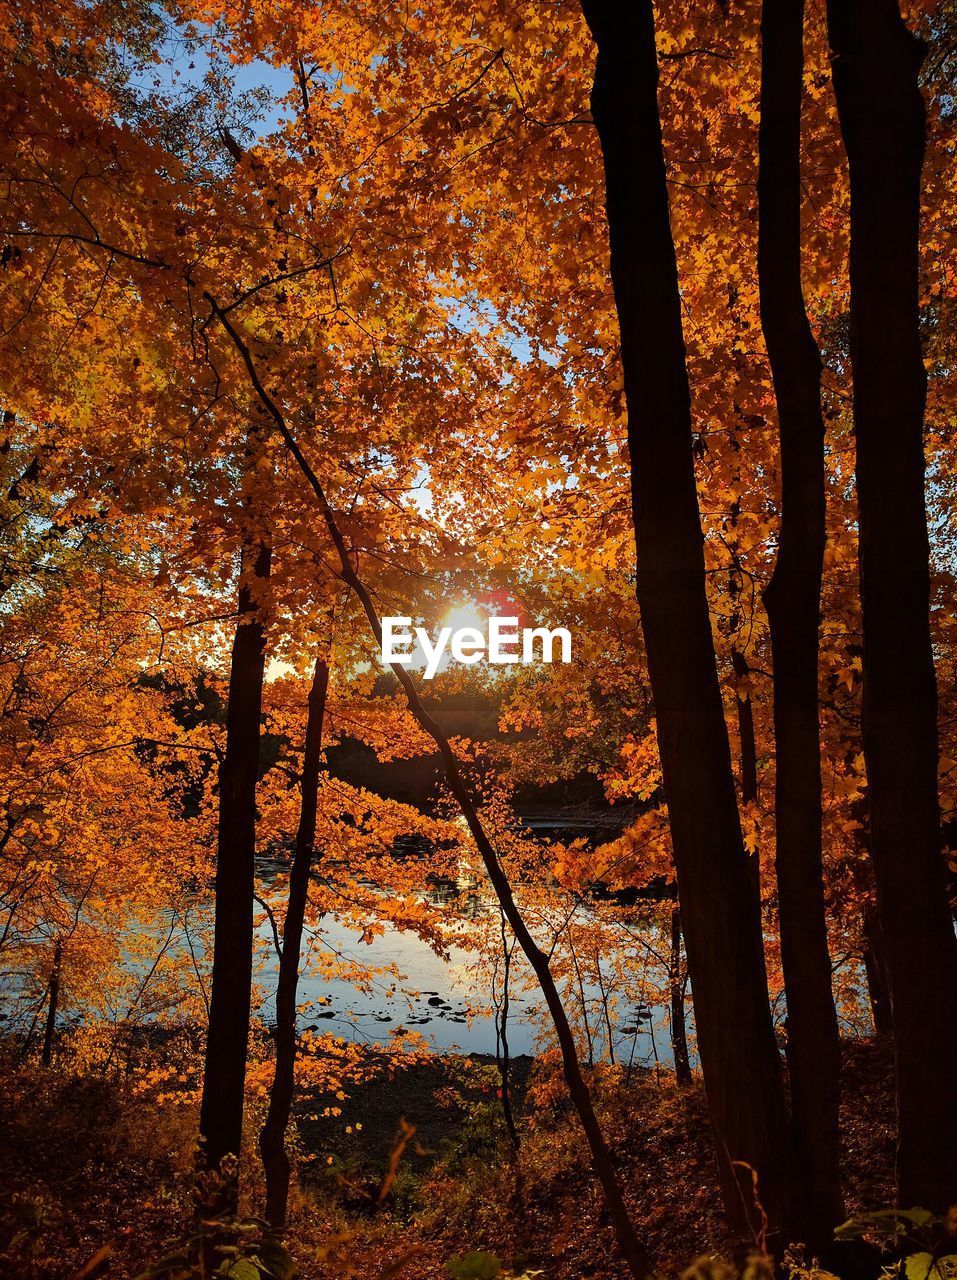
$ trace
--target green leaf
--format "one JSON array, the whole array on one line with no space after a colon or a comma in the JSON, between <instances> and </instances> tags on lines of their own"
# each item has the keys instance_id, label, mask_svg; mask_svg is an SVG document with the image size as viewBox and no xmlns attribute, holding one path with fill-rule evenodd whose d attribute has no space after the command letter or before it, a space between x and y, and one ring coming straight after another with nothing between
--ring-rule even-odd
<instances>
[{"instance_id":1,"label":"green leaf","mask_svg":"<svg viewBox=\"0 0 957 1280\"><path fill-rule=\"evenodd\" d=\"M908 1256L904 1263L904 1272L907 1280L949 1280L957 1274L957 1255L947 1255L936 1259L930 1252L919 1252Z\"/></svg>"},{"instance_id":2,"label":"green leaf","mask_svg":"<svg viewBox=\"0 0 957 1280\"><path fill-rule=\"evenodd\" d=\"M938 1224L941 1220L929 1210L918 1207L908 1210L889 1210L888 1213L915 1226L922 1227Z\"/></svg>"},{"instance_id":3,"label":"green leaf","mask_svg":"<svg viewBox=\"0 0 957 1280\"><path fill-rule=\"evenodd\" d=\"M242 1258L234 1261L224 1261L217 1274L226 1277L230 1280L261 1280L261 1274L258 1267L248 1259Z\"/></svg>"},{"instance_id":4,"label":"green leaf","mask_svg":"<svg viewBox=\"0 0 957 1280\"><path fill-rule=\"evenodd\" d=\"M451 1280L494 1280L501 1274L501 1264L496 1256L477 1251L471 1251L460 1257L449 1259L444 1266Z\"/></svg>"},{"instance_id":5,"label":"green leaf","mask_svg":"<svg viewBox=\"0 0 957 1280\"><path fill-rule=\"evenodd\" d=\"M275 1240L265 1239L259 1245L257 1251L257 1258L260 1262L261 1269L269 1276L279 1280L293 1280L296 1274L296 1267L292 1257L286 1248Z\"/></svg>"},{"instance_id":6,"label":"green leaf","mask_svg":"<svg viewBox=\"0 0 957 1280\"><path fill-rule=\"evenodd\" d=\"M907 1257L904 1264L904 1269L907 1280L928 1280L933 1274L936 1278L936 1269L933 1256L930 1252L918 1252Z\"/></svg>"},{"instance_id":7,"label":"green leaf","mask_svg":"<svg viewBox=\"0 0 957 1280\"><path fill-rule=\"evenodd\" d=\"M850 1219L835 1230L835 1237L839 1240L849 1240L858 1239L866 1235L874 1235L895 1238L907 1233L908 1228L924 1229L940 1223L939 1219L927 1209L916 1207L910 1210L889 1209L863 1214Z\"/></svg>"}]
</instances>

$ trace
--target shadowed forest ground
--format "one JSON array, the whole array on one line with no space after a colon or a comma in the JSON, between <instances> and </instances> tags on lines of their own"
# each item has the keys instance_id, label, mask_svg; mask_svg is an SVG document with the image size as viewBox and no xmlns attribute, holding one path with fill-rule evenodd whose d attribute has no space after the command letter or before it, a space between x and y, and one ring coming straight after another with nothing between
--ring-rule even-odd
<instances>
[{"instance_id":1,"label":"shadowed forest ground","mask_svg":"<svg viewBox=\"0 0 957 1280\"><path fill-rule=\"evenodd\" d=\"M577 1124L561 1092L540 1064L523 1057L513 1065L513 1098L522 1144L517 1167L502 1123L496 1067L488 1060L441 1057L358 1085L335 1117L315 1116L316 1099L301 1099L297 1139L298 1179L288 1240L306 1280L361 1274L408 1254L408 1276L444 1276L444 1259L477 1248L556 1278L619 1274L610 1235L581 1150ZM48 1074L9 1066L0 1093L0 1255L3 1275L25 1280L54 1280L75 1275L106 1245L112 1253L100 1274L128 1278L164 1252L181 1231L189 1203L195 1107L135 1098L109 1080ZM619 1074L606 1071L597 1086L601 1112L637 1221L667 1271L679 1271L699 1254L726 1249L703 1095L698 1084L684 1092L648 1072L636 1073L627 1088ZM875 1040L845 1043L844 1130L849 1213L893 1201L894 1108L891 1046ZM401 1119L417 1127L387 1199L379 1210L372 1205ZM253 1203L260 1188L246 1186L247 1199Z\"/></svg>"}]
</instances>

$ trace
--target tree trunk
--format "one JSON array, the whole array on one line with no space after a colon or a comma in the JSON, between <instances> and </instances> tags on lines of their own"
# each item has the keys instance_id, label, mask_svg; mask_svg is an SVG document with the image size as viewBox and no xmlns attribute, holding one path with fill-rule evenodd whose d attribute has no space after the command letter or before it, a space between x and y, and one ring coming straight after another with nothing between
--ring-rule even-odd
<instances>
[{"instance_id":1,"label":"tree trunk","mask_svg":"<svg viewBox=\"0 0 957 1280\"><path fill-rule=\"evenodd\" d=\"M880 920L875 904L869 902L864 905L862 930L863 948L863 960L875 1033L882 1036L890 1035L893 1030L892 1010Z\"/></svg>"},{"instance_id":2,"label":"tree trunk","mask_svg":"<svg viewBox=\"0 0 957 1280\"><path fill-rule=\"evenodd\" d=\"M226 723L226 751L219 772L219 822L215 892L215 918L212 981L200 1122L204 1164L208 1170L218 1170L225 1155L239 1156L241 1147L246 1060L250 1017L256 808L265 645L265 628L262 616L271 565L271 548L267 541L250 541L243 547L237 623L232 649ZM239 1181L231 1171L202 1208L208 1215L235 1212Z\"/></svg>"},{"instance_id":3,"label":"tree trunk","mask_svg":"<svg viewBox=\"0 0 957 1280\"><path fill-rule=\"evenodd\" d=\"M740 747L740 780L742 800L744 804L755 802L758 796L757 751L752 701L749 693L745 697L738 688L735 694L736 710ZM734 646L731 653L732 667L738 681L747 680L750 674L750 668L745 654Z\"/></svg>"},{"instance_id":4,"label":"tree trunk","mask_svg":"<svg viewBox=\"0 0 957 1280\"><path fill-rule=\"evenodd\" d=\"M296 1051L296 1013L301 946L311 869L313 864L317 811L317 796L322 764L322 738L329 674L327 662L321 657L316 660L309 696L301 784L301 806L290 878L276 997L276 1062L267 1115L259 1140L266 1181L266 1220L277 1230L285 1227L291 1166L284 1143L294 1091Z\"/></svg>"},{"instance_id":5,"label":"tree trunk","mask_svg":"<svg viewBox=\"0 0 957 1280\"><path fill-rule=\"evenodd\" d=\"M690 1086L692 1078L686 1032L684 991L685 987L681 971L681 926L680 907L675 903L671 913L671 938L669 980L670 1002L670 1032L677 1085L682 1088Z\"/></svg>"},{"instance_id":6,"label":"tree trunk","mask_svg":"<svg viewBox=\"0 0 957 1280\"><path fill-rule=\"evenodd\" d=\"M41 1062L44 1067L49 1067L52 1062L57 1016L62 958L62 944L59 939L55 944L52 968L48 988L48 1008L41 1057Z\"/></svg>"},{"instance_id":7,"label":"tree trunk","mask_svg":"<svg viewBox=\"0 0 957 1280\"><path fill-rule=\"evenodd\" d=\"M741 836L729 742L717 673L706 588L702 538L693 465L691 407L657 98L657 67L652 0L621 6L606 0L583 0L583 10L599 49L591 105L604 156L612 277L620 325L637 545L638 596L657 720L658 741L669 813L702 1067L715 1131L726 1208L733 1227L755 1238L762 1234L751 1171L774 1234L786 1225L789 1193L787 1125L779 1058L770 1013L760 924Z\"/></svg>"},{"instance_id":8,"label":"tree trunk","mask_svg":"<svg viewBox=\"0 0 957 1280\"><path fill-rule=\"evenodd\" d=\"M505 915L500 909L500 921L503 963L503 990L501 1006L496 1011L496 1059L500 1076L503 1117L513 1151L517 1153L520 1146L520 1140L516 1125L511 1101L510 1072L510 1053L508 1039L508 1023L510 1007L510 987L512 948L507 940ZM520 1199L520 1173L516 1162L516 1195Z\"/></svg>"},{"instance_id":9,"label":"tree trunk","mask_svg":"<svg viewBox=\"0 0 957 1280\"><path fill-rule=\"evenodd\" d=\"M743 697L740 688L740 682L748 680L751 670L746 655L734 645L731 651L732 668L739 686L735 694L736 711L740 749L740 775L741 799L744 804L756 803L758 798L757 750L752 698L749 693ZM751 884L757 911L761 913L761 864L759 847L747 852Z\"/></svg>"},{"instance_id":10,"label":"tree trunk","mask_svg":"<svg viewBox=\"0 0 957 1280\"><path fill-rule=\"evenodd\" d=\"M824 423L821 401L821 359L808 322L801 282L801 181L800 144L803 79L803 0L765 0L762 10L762 54L758 192L759 218L758 262L761 318L777 400L781 456L781 529L776 567L764 597L770 625L774 679L776 859L782 962L787 1004L787 1049L797 1170L803 1194L807 1243L818 1249L832 1243L834 1227L843 1219L839 1158L840 1041L833 997L824 900L818 667L820 602L826 534Z\"/></svg>"},{"instance_id":11,"label":"tree trunk","mask_svg":"<svg viewBox=\"0 0 957 1280\"><path fill-rule=\"evenodd\" d=\"M867 770L871 844L893 1010L898 1106L898 1204L943 1209L957 1201L957 1142L952 1111L957 1089L957 943L946 896L937 789L937 701L929 618L929 549L924 497L923 419L927 386L919 333L919 219L926 118L917 79L924 48L906 29L895 0L830 0L827 7L835 93L850 169L850 349L853 373L863 639L863 746Z\"/></svg>"}]
</instances>

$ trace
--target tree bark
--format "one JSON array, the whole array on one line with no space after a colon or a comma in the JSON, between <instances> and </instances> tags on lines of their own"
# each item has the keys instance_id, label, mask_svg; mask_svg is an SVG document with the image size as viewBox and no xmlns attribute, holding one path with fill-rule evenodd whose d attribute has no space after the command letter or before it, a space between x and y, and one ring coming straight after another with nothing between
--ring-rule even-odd
<instances>
[{"instance_id":1,"label":"tree bark","mask_svg":"<svg viewBox=\"0 0 957 1280\"><path fill-rule=\"evenodd\" d=\"M905 28L896 0L829 0L827 10L835 93L850 170L850 350L853 373L863 639L863 746L867 770L871 845L893 1010L898 1116L898 1204L943 1209L957 1201L957 1137L952 1110L957 1091L957 941L946 895L937 788L937 700L929 618L929 548L924 492L923 421L927 386L919 332L919 241L920 189L925 137L925 112L917 80L924 47Z\"/></svg>"},{"instance_id":2,"label":"tree bark","mask_svg":"<svg viewBox=\"0 0 957 1280\"><path fill-rule=\"evenodd\" d=\"M638 593L669 813L702 1067L714 1127L725 1203L733 1228L758 1239L763 1230L752 1175L773 1234L786 1227L789 1187L787 1124L779 1059L770 1013L760 924L741 835L729 741L716 669L693 463L691 407L657 95L658 74L652 0L617 6L609 0L583 0L583 9L598 48L591 107L604 155L612 278L620 325L637 545Z\"/></svg>"},{"instance_id":3,"label":"tree bark","mask_svg":"<svg viewBox=\"0 0 957 1280\"><path fill-rule=\"evenodd\" d=\"M692 1076L686 1031L685 1010L685 986L681 971L681 924L680 907L675 903L671 913L671 937L669 979L670 1009L670 1031L677 1086L684 1088L692 1085Z\"/></svg>"},{"instance_id":4,"label":"tree bark","mask_svg":"<svg viewBox=\"0 0 957 1280\"><path fill-rule=\"evenodd\" d=\"M48 987L48 1008L41 1057L41 1062L44 1067L49 1067L52 1062L58 1006L61 968L62 962L62 943L59 939L55 945L52 967Z\"/></svg>"},{"instance_id":5,"label":"tree bark","mask_svg":"<svg viewBox=\"0 0 957 1280\"><path fill-rule=\"evenodd\" d=\"M736 689L735 698L740 748L740 781L742 802L746 804L758 801L757 750L752 701L750 695L744 696ZM731 652L732 668L738 681L747 680L750 674L750 667L745 654L735 646Z\"/></svg>"},{"instance_id":6,"label":"tree bark","mask_svg":"<svg viewBox=\"0 0 957 1280\"><path fill-rule=\"evenodd\" d=\"M322 736L330 669L323 657L316 660L309 696L301 784L301 805L290 877L276 997L276 1062L267 1115L259 1140L266 1181L266 1219L272 1227L280 1230L285 1227L289 1191L290 1163L285 1142L294 1091L296 1052L296 1011L301 947L310 876L314 858L318 789L322 767Z\"/></svg>"},{"instance_id":7,"label":"tree bark","mask_svg":"<svg viewBox=\"0 0 957 1280\"><path fill-rule=\"evenodd\" d=\"M743 697L739 687L735 693L736 712L740 750L740 774L741 800L745 805L757 802L758 794L757 749L752 699L749 693ZM759 916L762 909L761 894L761 868L760 851L757 847L747 853L752 891ZM751 670L746 655L734 645L731 651L732 667L738 684L748 678Z\"/></svg>"},{"instance_id":8,"label":"tree bark","mask_svg":"<svg viewBox=\"0 0 957 1280\"><path fill-rule=\"evenodd\" d=\"M503 965L503 983L501 1007L496 1009L496 1060L500 1075L503 1118L513 1151L517 1153L521 1145L511 1101L510 1072L510 1053L508 1039L508 1024L510 1005L510 985L512 948L507 941L505 916L500 910L500 919ZM516 1163L516 1193L520 1193L520 1174Z\"/></svg>"},{"instance_id":9,"label":"tree bark","mask_svg":"<svg viewBox=\"0 0 957 1280\"><path fill-rule=\"evenodd\" d=\"M252 974L252 951L256 802L265 650L264 599L272 563L269 540L249 538L242 549L237 624L232 648L226 723L226 748L219 775L219 821L215 891L215 919L211 993L200 1121L204 1165L210 1171L218 1171L225 1155L240 1157ZM236 1212L239 1179L231 1172L202 1208L209 1215Z\"/></svg>"},{"instance_id":10,"label":"tree bark","mask_svg":"<svg viewBox=\"0 0 957 1280\"><path fill-rule=\"evenodd\" d=\"M890 1035L893 1030L892 1010L880 920L875 904L867 902L863 909L862 937L863 943L863 960L875 1033L880 1036Z\"/></svg>"},{"instance_id":11,"label":"tree bark","mask_svg":"<svg viewBox=\"0 0 957 1280\"><path fill-rule=\"evenodd\" d=\"M824 899L818 666L820 602L826 534L824 423L821 401L821 358L806 313L801 280L801 110L803 87L803 0L765 0L762 9L762 49L758 195L759 216L758 265L761 317L777 401L781 457L781 528L776 566L764 597L770 625L774 680L776 860L782 963L787 1003L787 1048L797 1172L801 1184L807 1242L817 1249L830 1244L843 1215L839 1162L840 1038L833 996Z\"/></svg>"}]
</instances>

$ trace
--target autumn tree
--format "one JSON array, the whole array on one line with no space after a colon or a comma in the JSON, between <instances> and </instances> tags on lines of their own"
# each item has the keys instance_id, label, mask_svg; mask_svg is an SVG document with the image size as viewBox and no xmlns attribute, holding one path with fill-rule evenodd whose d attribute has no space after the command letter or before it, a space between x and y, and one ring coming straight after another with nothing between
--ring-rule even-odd
<instances>
[{"instance_id":1,"label":"autumn tree","mask_svg":"<svg viewBox=\"0 0 957 1280\"><path fill-rule=\"evenodd\" d=\"M836 1216L834 987L847 1027L866 1022L858 961L875 956L898 901L898 979L910 924L903 860L888 858L888 780L869 758L882 928L874 927L861 751L857 518L847 403L846 185L828 87L825 41L810 21L804 69L800 5L766 8L763 52L758 4L705 13L668 1L621 16L611 5L435 1L410 12L285 0L255 12L229 1L174 6L164 20L211 68L182 96L138 89L123 58L170 64L161 22L140 8L7 6L20 47L3 68L1 750L12 781L2 849L6 942L30 1004L34 1049L59 1009L93 1008L98 965L124 1013L137 984L121 974L128 922L147 970L190 895L209 893L214 846L220 868L204 1126L209 1158L240 1152L243 1101L273 1085L265 1133L269 1218L282 1221L289 1175L285 1135L297 1081L327 1090L359 1054L303 1028L296 992L301 956L322 977L369 978L321 948L325 919L366 939L407 928L441 953L460 903L441 910L421 892L461 858L479 881L489 927L472 931L486 973L506 947L511 979L544 989L542 1044L555 1044L626 1256L636 1274L650 1266L599 1121L587 1066L617 1055L615 1008L666 999L684 1081L696 1046L683 1043L684 931L701 1053L727 1198L738 1225L760 1230L755 1198L778 1228L804 1226L786 1213L789 1150L768 999L782 1025L787 986L788 1057L804 1184L813 1184L822 1237ZM520 672L480 690L494 743L455 742L428 694L377 672L377 617L397 611L432 625L452 598L513 600L534 619L574 624L576 663ZM953 193L939 173L924 194L926 271L933 276L923 319L937 400L928 416L936 527L934 636L942 673L957 649L947 551L953 356L947 271L926 265L947 244ZM380 759L426 757L446 766L442 821L326 775L321 745L351 734ZM615 807L614 841L544 843L520 836L513 791L586 774ZM856 333L890 312L872 252L874 207L857 189L852 214ZM891 433L864 412L896 366L855 338L860 453ZM268 120L229 84L234 67L269 64L281 90ZM910 188L906 227L893 194L882 222L914 275L914 157L894 160ZM953 691L942 681L942 795L953 814ZM172 715L173 689L208 692L217 709L198 727ZM911 1035L946 1049L948 1032L934 1027L927 996ZM393 842L414 830L436 847L404 865ZM186 1005L201 1025L206 961L200 956ZM332 596L346 600L331 653L324 618ZM928 973L947 908L917 949ZM726 722L741 744L739 811ZM902 1046L902 1092L915 1094L914 1057ZM915 380L915 310L908 301L909 387ZM926 1089L947 1085L947 1066L919 1068ZM865 140L865 185L877 187L873 139ZM925 75L946 100L947 58ZM935 745L921 737L924 802ZM904 542L913 551L914 457ZM874 659L874 608L865 677L889 670ZM914 436L914 396L895 396ZM824 455L821 369L810 324L826 362Z\"/></svg>"},{"instance_id":2,"label":"autumn tree","mask_svg":"<svg viewBox=\"0 0 957 1280\"><path fill-rule=\"evenodd\" d=\"M583 5L598 50L591 104L604 155L612 275L621 331L637 548L638 596L658 726L658 740L669 813L701 1057L717 1140L727 1212L741 1230L757 1229L752 1169L774 1232L788 1223L789 1165L783 1090L769 1011L760 926L741 837L725 719L716 673L694 475L691 408L657 99L657 64L652 6L643 4L626 17L605 4Z\"/></svg>"},{"instance_id":3,"label":"autumn tree","mask_svg":"<svg viewBox=\"0 0 957 1280\"><path fill-rule=\"evenodd\" d=\"M802 289L800 136L804 72L803 43L804 4L768 2L762 5L761 119L759 132L758 253L761 317L774 382L781 444L781 523L777 562L763 597L770 621L774 682L776 868L783 971L787 1000L787 1047L794 1140L811 1239L827 1243L842 1216L838 1126L840 1047L831 983L822 863L822 798L818 687L818 636L826 527L826 493L820 356L808 322Z\"/></svg>"},{"instance_id":4,"label":"autumn tree","mask_svg":"<svg viewBox=\"0 0 957 1280\"><path fill-rule=\"evenodd\" d=\"M285 1143L291 1108L295 1075L297 1002L296 998L302 951L302 938L310 878L315 852L317 796L322 759L322 737L329 677L328 659L321 655L316 660L309 694L301 777L299 781L301 800L282 936L282 948L276 994L276 1061L267 1114L259 1139L266 1181L266 1219L277 1229L285 1226L290 1170L290 1163Z\"/></svg>"},{"instance_id":5,"label":"autumn tree","mask_svg":"<svg viewBox=\"0 0 957 1280\"><path fill-rule=\"evenodd\" d=\"M225 1155L240 1156L252 973L252 939L256 838L256 790L260 768L260 725L265 658L265 618L271 553L270 532L260 527L251 529L242 548L237 621L231 656L226 715L226 747L219 773L219 808L215 892L215 931L200 1131L204 1145L203 1156L211 1171L218 1171ZM235 1177L228 1177L217 1190L207 1212L235 1211L238 1193Z\"/></svg>"},{"instance_id":6,"label":"autumn tree","mask_svg":"<svg viewBox=\"0 0 957 1280\"><path fill-rule=\"evenodd\" d=\"M938 796L937 696L929 618L929 561L923 442L926 378L921 346L919 296L919 237L921 181L925 142L925 108L917 80L924 48L905 26L895 0L866 5L853 0L833 0L827 7L835 92L850 174L850 350L853 372L863 640L863 746L867 769L870 837L893 1010L898 1109L898 1195L901 1204L946 1205L957 1199L957 1149L946 1113L957 1067L957 942L945 892Z\"/></svg>"}]
</instances>

